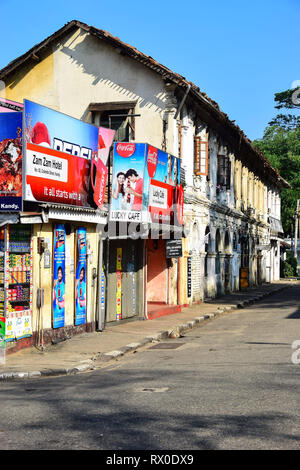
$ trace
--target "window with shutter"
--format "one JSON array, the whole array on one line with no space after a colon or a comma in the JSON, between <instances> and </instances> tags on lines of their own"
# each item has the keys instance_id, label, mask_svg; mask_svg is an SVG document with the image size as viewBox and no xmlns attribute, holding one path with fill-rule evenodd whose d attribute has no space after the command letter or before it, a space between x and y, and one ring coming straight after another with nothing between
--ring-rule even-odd
<instances>
[{"instance_id":1,"label":"window with shutter","mask_svg":"<svg viewBox=\"0 0 300 470\"><path fill-rule=\"evenodd\" d=\"M110 127L116 131L114 140L119 142L123 141L127 141L131 140L132 136L130 134L129 118L125 116L119 116L119 114L124 114L124 115L128 114L128 110L108 110L101 113L100 120L100 126L108 128Z\"/></svg>"},{"instance_id":2,"label":"window with shutter","mask_svg":"<svg viewBox=\"0 0 300 470\"><path fill-rule=\"evenodd\" d=\"M226 189L230 189L231 178L231 162L228 156L222 155L218 155L218 159L217 180L217 185L219 186L226 187Z\"/></svg>"},{"instance_id":3,"label":"window with shutter","mask_svg":"<svg viewBox=\"0 0 300 470\"><path fill-rule=\"evenodd\" d=\"M208 141L201 140L201 138L199 137L194 137L194 171L195 175L207 175L208 173Z\"/></svg>"}]
</instances>

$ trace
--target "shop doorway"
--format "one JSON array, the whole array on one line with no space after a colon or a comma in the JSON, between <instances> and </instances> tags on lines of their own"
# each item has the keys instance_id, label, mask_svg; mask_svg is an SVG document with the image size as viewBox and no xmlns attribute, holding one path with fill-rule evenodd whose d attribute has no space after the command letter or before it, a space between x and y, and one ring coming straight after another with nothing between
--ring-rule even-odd
<instances>
[{"instance_id":1,"label":"shop doorway","mask_svg":"<svg viewBox=\"0 0 300 470\"><path fill-rule=\"evenodd\" d=\"M245 236L241 236L241 257L240 278L240 289L248 288L249 284L249 237Z\"/></svg>"},{"instance_id":2,"label":"shop doorway","mask_svg":"<svg viewBox=\"0 0 300 470\"><path fill-rule=\"evenodd\" d=\"M125 239L127 240L113 240L109 241L108 283L108 292L106 318L107 322L129 319L142 313L139 311L142 309L143 301L140 294L139 282L140 274L142 271L143 247L141 241L137 240Z\"/></svg>"},{"instance_id":3,"label":"shop doorway","mask_svg":"<svg viewBox=\"0 0 300 470\"><path fill-rule=\"evenodd\" d=\"M168 276L166 252L165 240L153 240L149 239L147 246L147 302L150 304L168 304Z\"/></svg>"}]
</instances>

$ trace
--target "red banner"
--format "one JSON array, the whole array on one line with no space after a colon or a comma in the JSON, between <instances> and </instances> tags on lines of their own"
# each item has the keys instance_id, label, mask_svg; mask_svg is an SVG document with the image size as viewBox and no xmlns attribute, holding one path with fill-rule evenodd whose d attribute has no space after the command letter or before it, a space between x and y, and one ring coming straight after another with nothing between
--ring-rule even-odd
<instances>
[{"instance_id":1,"label":"red banner","mask_svg":"<svg viewBox=\"0 0 300 470\"><path fill-rule=\"evenodd\" d=\"M101 160L81 158L49 148L33 144L27 143L26 162L26 200L32 200L50 202L85 207L89 207L93 206L94 201L98 207L102 208L107 175L107 169ZM91 175L91 165L93 170Z\"/></svg>"}]
</instances>

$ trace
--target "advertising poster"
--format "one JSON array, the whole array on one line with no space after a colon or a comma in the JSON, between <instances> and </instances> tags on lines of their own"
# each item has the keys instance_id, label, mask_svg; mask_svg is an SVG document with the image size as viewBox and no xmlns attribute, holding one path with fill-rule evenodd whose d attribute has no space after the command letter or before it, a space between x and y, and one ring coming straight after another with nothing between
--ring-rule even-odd
<instances>
[{"instance_id":1,"label":"advertising poster","mask_svg":"<svg viewBox=\"0 0 300 470\"><path fill-rule=\"evenodd\" d=\"M6 351L5 342L5 318L4 316L0 316L0 364L5 364L5 349Z\"/></svg>"},{"instance_id":2,"label":"advertising poster","mask_svg":"<svg viewBox=\"0 0 300 470\"><path fill-rule=\"evenodd\" d=\"M114 144L112 192L110 216L110 221L131 222L147 222L171 224L179 222L182 207L178 209L178 204L183 204L183 190L180 184L180 159L148 144L119 142Z\"/></svg>"},{"instance_id":3,"label":"advertising poster","mask_svg":"<svg viewBox=\"0 0 300 470\"><path fill-rule=\"evenodd\" d=\"M134 143L114 143L113 163L112 186L112 192L110 212L110 220L122 222L141 222L143 212L147 213L147 208L143 202L143 189L145 162L146 144Z\"/></svg>"},{"instance_id":4,"label":"advertising poster","mask_svg":"<svg viewBox=\"0 0 300 470\"><path fill-rule=\"evenodd\" d=\"M3 98L0 97L0 113L5 112L19 112L23 110L23 104L16 102Z\"/></svg>"},{"instance_id":5,"label":"advertising poster","mask_svg":"<svg viewBox=\"0 0 300 470\"><path fill-rule=\"evenodd\" d=\"M0 342L1 340L1 339L5 337L5 318L4 316L0 316Z\"/></svg>"},{"instance_id":6,"label":"advertising poster","mask_svg":"<svg viewBox=\"0 0 300 470\"><path fill-rule=\"evenodd\" d=\"M63 327L65 322L65 229L64 225L59 224L55 226L54 235L53 276L53 328Z\"/></svg>"},{"instance_id":7,"label":"advertising poster","mask_svg":"<svg viewBox=\"0 0 300 470\"><path fill-rule=\"evenodd\" d=\"M77 262L75 282L75 325L85 324L86 320L86 259L87 251L86 228L81 228L77 230L76 242L77 240Z\"/></svg>"},{"instance_id":8,"label":"advertising poster","mask_svg":"<svg viewBox=\"0 0 300 470\"><path fill-rule=\"evenodd\" d=\"M8 342L15 340L15 319L14 315L11 315L7 314L5 321L5 341Z\"/></svg>"},{"instance_id":9,"label":"advertising poster","mask_svg":"<svg viewBox=\"0 0 300 470\"><path fill-rule=\"evenodd\" d=\"M177 158L152 146L148 145L147 150L144 181L144 193L143 197L144 203L148 208L149 214L149 222L170 224L174 224L174 215L176 200L176 189L180 179L180 160Z\"/></svg>"},{"instance_id":10,"label":"advertising poster","mask_svg":"<svg viewBox=\"0 0 300 470\"><path fill-rule=\"evenodd\" d=\"M116 268L117 284L116 301L116 305L117 309L116 318L117 320L121 320L122 316L122 248L117 248L117 259Z\"/></svg>"},{"instance_id":11,"label":"advertising poster","mask_svg":"<svg viewBox=\"0 0 300 470\"><path fill-rule=\"evenodd\" d=\"M106 146L114 137L110 134L106 137L104 130L97 127L28 100L24 100L24 134L26 142L24 150L24 164L25 174L24 199L30 201L50 202L60 204L92 208L97 208L103 202L107 176L107 170L99 155L108 155L109 150Z\"/></svg>"},{"instance_id":12,"label":"advertising poster","mask_svg":"<svg viewBox=\"0 0 300 470\"><path fill-rule=\"evenodd\" d=\"M115 130L99 127L98 142L98 156L105 166L107 165L109 153L110 149L112 145L115 133Z\"/></svg>"},{"instance_id":13,"label":"advertising poster","mask_svg":"<svg viewBox=\"0 0 300 470\"><path fill-rule=\"evenodd\" d=\"M22 112L14 112L6 113L0 113L0 159L1 163L0 172L0 211L6 211L13 212L22 210Z\"/></svg>"}]
</instances>

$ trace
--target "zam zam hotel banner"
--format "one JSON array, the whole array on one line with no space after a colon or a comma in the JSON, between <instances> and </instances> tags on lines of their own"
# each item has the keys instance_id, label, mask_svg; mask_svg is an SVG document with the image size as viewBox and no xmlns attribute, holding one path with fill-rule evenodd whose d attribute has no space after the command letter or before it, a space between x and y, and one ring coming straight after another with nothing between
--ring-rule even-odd
<instances>
[{"instance_id":1,"label":"zam zam hotel banner","mask_svg":"<svg viewBox=\"0 0 300 470\"><path fill-rule=\"evenodd\" d=\"M24 99L24 135L25 139L24 154L25 183L24 188L24 199L28 201L50 202L67 205L102 209L108 170L105 164L114 135L114 131L103 129L76 119L30 101Z\"/></svg>"},{"instance_id":2,"label":"zam zam hotel banner","mask_svg":"<svg viewBox=\"0 0 300 470\"><path fill-rule=\"evenodd\" d=\"M161 150L147 144L139 143L115 143L113 157L113 170L112 193L110 213L110 221L137 222L150 222L172 224L179 221L179 217L174 215L174 205L177 206L178 202L182 203L182 198L179 198L183 191L180 185L180 160L177 158Z\"/></svg>"}]
</instances>

